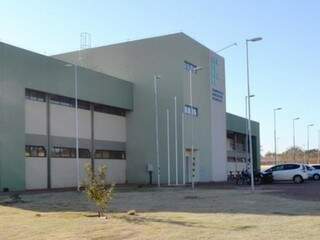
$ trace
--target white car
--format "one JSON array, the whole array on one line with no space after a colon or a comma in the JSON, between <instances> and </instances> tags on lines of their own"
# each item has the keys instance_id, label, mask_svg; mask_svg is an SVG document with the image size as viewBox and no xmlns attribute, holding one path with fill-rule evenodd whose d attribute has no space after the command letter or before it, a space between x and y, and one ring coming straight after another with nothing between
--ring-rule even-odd
<instances>
[{"instance_id":1,"label":"white car","mask_svg":"<svg viewBox=\"0 0 320 240\"><path fill-rule=\"evenodd\" d=\"M275 181L292 181L295 183L301 183L305 180L307 180L309 176L308 175L305 165L301 164L279 164L281 165L276 165L264 171L264 172L269 173L267 172L272 172L274 182Z\"/></svg>"},{"instance_id":2,"label":"white car","mask_svg":"<svg viewBox=\"0 0 320 240\"><path fill-rule=\"evenodd\" d=\"M309 178L310 178L317 181L320 180L320 169L316 169L315 167L309 165L305 165Z\"/></svg>"}]
</instances>

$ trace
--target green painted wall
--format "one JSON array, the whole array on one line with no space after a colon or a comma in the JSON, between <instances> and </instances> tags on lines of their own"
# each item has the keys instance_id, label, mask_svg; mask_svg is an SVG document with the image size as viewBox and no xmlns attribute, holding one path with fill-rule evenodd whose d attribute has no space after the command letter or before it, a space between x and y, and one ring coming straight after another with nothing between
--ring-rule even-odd
<instances>
[{"instance_id":1,"label":"green painted wall","mask_svg":"<svg viewBox=\"0 0 320 240\"><path fill-rule=\"evenodd\" d=\"M256 169L260 169L260 127L259 123L255 121L251 121L252 136L254 136L252 143L253 147L253 152L254 166ZM244 118L233 114L227 113L226 117L227 119L227 130L236 132L244 134L246 134L246 126L247 120Z\"/></svg>"},{"instance_id":2,"label":"green painted wall","mask_svg":"<svg viewBox=\"0 0 320 240\"><path fill-rule=\"evenodd\" d=\"M74 67L67 67L65 62L8 45L0 42L0 130L0 190L6 187L12 190L23 190L25 187L25 164L24 157L25 135L25 88L29 88L70 97L74 97ZM78 79L79 99L132 110L133 106L133 84L110 76L83 68L78 68Z\"/></svg>"}]
</instances>

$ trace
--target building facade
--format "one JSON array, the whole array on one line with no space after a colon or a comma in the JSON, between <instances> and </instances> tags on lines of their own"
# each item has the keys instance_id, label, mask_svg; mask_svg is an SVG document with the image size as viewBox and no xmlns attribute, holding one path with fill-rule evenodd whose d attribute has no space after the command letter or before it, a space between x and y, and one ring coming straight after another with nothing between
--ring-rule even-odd
<instances>
[{"instance_id":1,"label":"building facade","mask_svg":"<svg viewBox=\"0 0 320 240\"><path fill-rule=\"evenodd\" d=\"M0 124L1 128L0 145L0 182L1 190L17 190L67 187L77 186L77 164L75 158L75 84L74 68L61 61L34 53L2 43L0 43L0 106L1 116ZM78 83L79 109L79 137L81 180L83 180L85 163L92 162L97 166L105 163L109 168L109 180L124 183L125 179L126 159L125 155L126 133L126 113L132 110L133 97L132 92L132 83L86 69L78 68Z\"/></svg>"},{"instance_id":2,"label":"building facade","mask_svg":"<svg viewBox=\"0 0 320 240\"><path fill-rule=\"evenodd\" d=\"M191 182L193 173L195 182L226 181L228 170L237 170L243 167L243 161L246 127L245 119L226 113L225 70L224 59L199 43L182 33L94 48L81 51L82 61L78 60L79 52L66 53L50 57L37 54L2 43L0 45L0 79L1 119L0 124L3 132L0 138L0 186L2 190L15 190L71 187L77 184L77 168L75 145L75 75L78 79L79 137L80 179L84 179L84 164L90 163L97 167L104 164L108 167L108 181L119 183L148 183L150 179L149 169L152 174L152 183L158 183L158 165L161 184L182 184ZM253 122L254 163L259 167L259 123ZM158 147L159 157L157 160L156 128L158 120ZM156 80L157 86L155 91L154 75L161 77ZM190 158L194 149L194 160ZM200 66L200 71L192 71ZM158 103L158 109L155 104L156 98Z\"/></svg>"}]
</instances>

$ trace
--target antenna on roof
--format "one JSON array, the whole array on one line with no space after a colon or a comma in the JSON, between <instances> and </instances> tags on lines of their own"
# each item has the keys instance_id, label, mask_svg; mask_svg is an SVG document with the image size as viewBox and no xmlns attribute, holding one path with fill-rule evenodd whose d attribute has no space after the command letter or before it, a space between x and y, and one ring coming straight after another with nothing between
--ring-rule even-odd
<instances>
[{"instance_id":1,"label":"antenna on roof","mask_svg":"<svg viewBox=\"0 0 320 240\"><path fill-rule=\"evenodd\" d=\"M86 66L86 64L87 52L84 50L92 48L91 47L91 34L87 32L81 32L80 35L80 49L78 59L79 65Z\"/></svg>"}]
</instances>

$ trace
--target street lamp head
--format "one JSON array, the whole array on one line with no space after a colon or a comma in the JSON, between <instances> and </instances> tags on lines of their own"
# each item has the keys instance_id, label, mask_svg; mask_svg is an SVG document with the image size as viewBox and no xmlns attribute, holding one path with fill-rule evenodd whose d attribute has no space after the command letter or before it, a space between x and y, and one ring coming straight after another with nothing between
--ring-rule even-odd
<instances>
[{"instance_id":1,"label":"street lamp head","mask_svg":"<svg viewBox=\"0 0 320 240\"><path fill-rule=\"evenodd\" d=\"M252 93L249 97L250 98L251 98L255 97L254 93L253 95ZM248 97L246 94L245 98L248 99Z\"/></svg>"},{"instance_id":2,"label":"street lamp head","mask_svg":"<svg viewBox=\"0 0 320 240\"><path fill-rule=\"evenodd\" d=\"M274 111L278 111L283 109L281 108L280 106L279 108L275 108Z\"/></svg>"},{"instance_id":3,"label":"street lamp head","mask_svg":"<svg viewBox=\"0 0 320 240\"><path fill-rule=\"evenodd\" d=\"M257 41L261 41L262 39L262 37L257 37L255 38L247 39L247 41L256 42Z\"/></svg>"},{"instance_id":4,"label":"street lamp head","mask_svg":"<svg viewBox=\"0 0 320 240\"><path fill-rule=\"evenodd\" d=\"M192 68L191 71L194 71L192 72L196 73L201 70L205 68L203 67L194 67L196 68Z\"/></svg>"},{"instance_id":5,"label":"street lamp head","mask_svg":"<svg viewBox=\"0 0 320 240\"><path fill-rule=\"evenodd\" d=\"M300 117L297 117L292 120L300 120Z\"/></svg>"},{"instance_id":6,"label":"street lamp head","mask_svg":"<svg viewBox=\"0 0 320 240\"><path fill-rule=\"evenodd\" d=\"M155 79L160 80L161 79L161 75L154 75L154 77Z\"/></svg>"},{"instance_id":7,"label":"street lamp head","mask_svg":"<svg viewBox=\"0 0 320 240\"><path fill-rule=\"evenodd\" d=\"M196 72L203 69L203 67L196 67L192 69L195 71Z\"/></svg>"},{"instance_id":8,"label":"street lamp head","mask_svg":"<svg viewBox=\"0 0 320 240\"><path fill-rule=\"evenodd\" d=\"M310 127L314 126L314 124L309 124L306 126Z\"/></svg>"}]
</instances>

